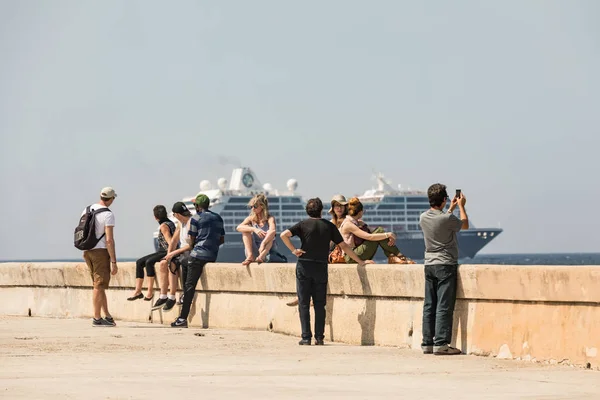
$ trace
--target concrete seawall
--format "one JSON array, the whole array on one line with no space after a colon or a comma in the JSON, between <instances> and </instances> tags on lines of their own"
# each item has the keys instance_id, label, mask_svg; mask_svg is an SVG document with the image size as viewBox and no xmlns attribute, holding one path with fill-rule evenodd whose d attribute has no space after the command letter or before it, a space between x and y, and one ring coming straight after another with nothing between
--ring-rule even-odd
<instances>
[{"instance_id":1,"label":"concrete seawall","mask_svg":"<svg viewBox=\"0 0 600 400\"><path fill-rule=\"evenodd\" d=\"M600 364L600 266L526 266L464 265L459 268L459 283L453 335L457 347L470 354L561 363L565 362L598 368ZM365 345L388 345L419 349L421 338L421 316L424 287L423 267L419 265L400 266L376 265L360 268L355 265L330 265L329 270L326 340ZM293 264L254 264L249 268L236 264L208 264L197 289L198 294L190 316L191 325L207 327L268 330L300 336L297 308L288 307L285 303L295 297L295 276ZM85 263L48 263L32 264L0 263L0 289L5 300L0 303L0 315L23 315L61 317L91 317L91 280ZM148 321L150 304L141 300L127 302L135 281L135 264L122 262L118 274L112 278L109 293L109 307L116 320ZM166 324L175 319L178 307L164 314Z\"/></svg>"}]
</instances>

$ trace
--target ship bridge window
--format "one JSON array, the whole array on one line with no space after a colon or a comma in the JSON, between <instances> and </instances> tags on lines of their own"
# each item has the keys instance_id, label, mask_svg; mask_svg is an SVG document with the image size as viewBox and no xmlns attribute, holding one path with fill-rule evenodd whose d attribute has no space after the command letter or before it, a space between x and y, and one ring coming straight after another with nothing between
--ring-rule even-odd
<instances>
[{"instance_id":1,"label":"ship bridge window","mask_svg":"<svg viewBox=\"0 0 600 400\"><path fill-rule=\"evenodd\" d=\"M393 210L400 209L404 210L404 205L398 204L381 204L380 206L379 204L378 210Z\"/></svg>"},{"instance_id":2,"label":"ship bridge window","mask_svg":"<svg viewBox=\"0 0 600 400\"><path fill-rule=\"evenodd\" d=\"M429 208L429 204L408 204L407 207L409 209L417 209L425 211L426 210Z\"/></svg>"},{"instance_id":3,"label":"ship bridge window","mask_svg":"<svg viewBox=\"0 0 600 400\"><path fill-rule=\"evenodd\" d=\"M277 203L278 205L279 201L279 198L275 197L269 197L267 198L269 203L269 204L273 204Z\"/></svg>"},{"instance_id":4,"label":"ship bridge window","mask_svg":"<svg viewBox=\"0 0 600 400\"><path fill-rule=\"evenodd\" d=\"M429 201L427 197L408 197L407 200L407 202L412 203L419 203L423 202L428 204L429 206Z\"/></svg>"},{"instance_id":5,"label":"ship bridge window","mask_svg":"<svg viewBox=\"0 0 600 400\"><path fill-rule=\"evenodd\" d=\"M294 203L299 204L301 203L301 199L298 197L281 197L281 202L284 203Z\"/></svg>"},{"instance_id":6,"label":"ship bridge window","mask_svg":"<svg viewBox=\"0 0 600 400\"><path fill-rule=\"evenodd\" d=\"M404 203L405 201L405 197L384 197L382 200L382 202L387 203Z\"/></svg>"},{"instance_id":7,"label":"ship bridge window","mask_svg":"<svg viewBox=\"0 0 600 400\"><path fill-rule=\"evenodd\" d=\"M304 206L303 208L302 205L282 205L282 209L285 210L304 210Z\"/></svg>"},{"instance_id":8,"label":"ship bridge window","mask_svg":"<svg viewBox=\"0 0 600 400\"><path fill-rule=\"evenodd\" d=\"M229 203L242 203L247 204L251 199L252 198L244 197L232 197L229 199Z\"/></svg>"},{"instance_id":9,"label":"ship bridge window","mask_svg":"<svg viewBox=\"0 0 600 400\"><path fill-rule=\"evenodd\" d=\"M363 204L363 208L366 210L371 210L375 209L376 205L372 204Z\"/></svg>"},{"instance_id":10,"label":"ship bridge window","mask_svg":"<svg viewBox=\"0 0 600 400\"><path fill-rule=\"evenodd\" d=\"M237 210L248 210L248 207L245 205L226 205L224 208L224 210L228 211Z\"/></svg>"},{"instance_id":11,"label":"ship bridge window","mask_svg":"<svg viewBox=\"0 0 600 400\"><path fill-rule=\"evenodd\" d=\"M407 225L408 230L410 231L414 231L419 230L419 225L414 224L411 224Z\"/></svg>"}]
</instances>

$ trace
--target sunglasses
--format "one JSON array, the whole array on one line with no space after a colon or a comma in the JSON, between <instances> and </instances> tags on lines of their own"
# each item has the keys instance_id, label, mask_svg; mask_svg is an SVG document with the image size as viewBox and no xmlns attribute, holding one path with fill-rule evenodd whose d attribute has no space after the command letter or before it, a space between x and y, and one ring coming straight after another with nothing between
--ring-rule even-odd
<instances>
[{"instance_id":1,"label":"sunglasses","mask_svg":"<svg viewBox=\"0 0 600 400\"><path fill-rule=\"evenodd\" d=\"M252 208L256 209L256 208L260 207L260 204L255 204L249 207Z\"/></svg>"}]
</instances>

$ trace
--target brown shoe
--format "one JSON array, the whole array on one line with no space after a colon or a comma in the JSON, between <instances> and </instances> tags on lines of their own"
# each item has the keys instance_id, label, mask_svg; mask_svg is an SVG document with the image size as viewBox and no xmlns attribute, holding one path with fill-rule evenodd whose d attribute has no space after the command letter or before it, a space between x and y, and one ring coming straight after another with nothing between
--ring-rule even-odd
<instances>
[{"instance_id":1,"label":"brown shoe","mask_svg":"<svg viewBox=\"0 0 600 400\"><path fill-rule=\"evenodd\" d=\"M299 303L298 299L296 297L296 299L290 302L286 303L287 306L293 307L298 305Z\"/></svg>"},{"instance_id":2,"label":"brown shoe","mask_svg":"<svg viewBox=\"0 0 600 400\"><path fill-rule=\"evenodd\" d=\"M415 262L401 254L396 255L388 257L388 264L415 264Z\"/></svg>"},{"instance_id":3,"label":"brown shoe","mask_svg":"<svg viewBox=\"0 0 600 400\"><path fill-rule=\"evenodd\" d=\"M440 346L434 346L433 350L433 354L436 355L458 355L462 354L461 350L460 350L449 345L444 345Z\"/></svg>"},{"instance_id":4,"label":"brown shoe","mask_svg":"<svg viewBox=\"0 0 600 400\"><path fill-rule=\"evenodd\" d=\"M299 302L298 298L296 298L296 299L290 302L286 303L286 305L291 307L298 306ZM312 306L314 305L312 300L311 299L310 306Z\"/></svg>"}]
</instances>

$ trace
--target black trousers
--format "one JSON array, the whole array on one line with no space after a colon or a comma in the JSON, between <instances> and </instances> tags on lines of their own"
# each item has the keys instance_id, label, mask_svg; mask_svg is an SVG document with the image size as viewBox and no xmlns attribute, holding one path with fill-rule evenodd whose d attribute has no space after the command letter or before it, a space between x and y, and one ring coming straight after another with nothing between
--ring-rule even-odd
<instances>
[{"instance_id":1,"label":"black trousers","mask_svg":"<svg viewBox=\"0 0 600 400\"><path fill-rule=\"evenodd\" d=\"M136 261L136 278L140 279L144 279L144 268L146 268L147 276L151 277L155 277L155 263L159 261L166 256L167 252L165 251L159 251L142 257Z\"/></svg>"},{"instance_id":2,"label":"black trousers","mask_svg":"<svg viewBox=\"0 0 600 400\"><path fill-rule=\"evenodd\" d=\"M185 275L185 286L183 304L179 318L184 319L188 319L192 301L194 300L196 287L204 268L208 261L189 257L186 263L182 264L182 269L187 269L187 273Z\"/></svg>"},{"instance_id":3,"label":"black trousers","mask_svg":"<svg viewBox=\"0 0 600 400\"><path fill-rule=\"evenodd\" d=\"M326 311L325 311L328 276L328 264L315 261L298 260L296 267L296 278L297 292L299 303L299 313L302 332L302 339L310 340L312 337L310 322L310 307L311 297L314 305L315 319L314 335L315 339L324 339L324 334Z\"/></svg>"},{"instance_id":4,"label":"black trousers","mask_svg":"<svg viewBox=\"0 0 600 400\"><path fill-rule=\"evenodd\" d=\"M425 277L425 290L423 312L423 325L422 329L423 337L422 345L427 346L431 345L440 346L451 344L452 335L453 315L456 300L457 278L457 265L427 265L424 267Z\"/></svg>"}]
</instances>

